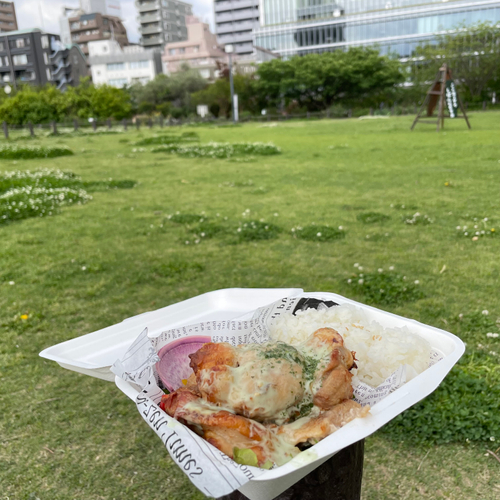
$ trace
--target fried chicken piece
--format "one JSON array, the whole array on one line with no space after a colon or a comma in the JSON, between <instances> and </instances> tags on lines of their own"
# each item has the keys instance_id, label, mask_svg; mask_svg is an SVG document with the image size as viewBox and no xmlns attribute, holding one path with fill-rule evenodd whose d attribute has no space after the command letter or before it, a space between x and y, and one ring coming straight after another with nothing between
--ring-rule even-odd
<instances>
[{"instance_id":1,"label":"fried chicken piece","mask_svg":"<svg viewBox=\"0 0 500 500\"><path fill-rule=\"evenodd\" d=\"M293 347L283 343L250 344L234 347L226 343L208 343L195 353L190 355L191 361L190 365L196 375L197 386L203 398L211 402L230 408L240 415L260 421L273 419L281 412L301 401L304 395L302 358L299 352Z\"/></svg>"},{"instance_id":2,"label":"fried chicken piece","mask_svg":"<svg viewBox=\"0 0 500 500\"><path fill-rule=\"evenodd\" d=\"M369 412L369 406L362 407L356 402L352 400L345 400L327 411L321 413L315 417L304 417L290 424L286 424L279 427L277 433L285 437L286 441L294 445L309 442L313 444L326 437L356 418L361 418L366 416Z\"/></svg>"},{"instance_id":3,"label":"fried chicken piece","mask_svg":"<svg viewBox=\"0 0 500 500\"><path fill-rule=\"evenodd\" d=\"M299 452L297 448L283 440L271 429L259 423L219 408L208 403L186 389L181 389L163 397L160 406L169 415L186 424L211 444L230 457L234 458L234 448L249 449L255 453L259 467L269 461L276 463L283 463L291 458Z\"/></svg>"},{"instance_id":4,"label":"fried chicken piece","mask_svg":"<svg viewBox=\"0 0 500 500\"><path fill-rule=\"evenodd\" d=\"M336 330L326 327L317 330L298 348L304 352L323 353L323 358L314 374L313 381L310 387L313 395L313 404L323 410L329 410L342 401L347 399L351 399L353 395L353 390L351 381L352 375L349 370L355 366L354 353L345 348L342 336Z\"/></svg>"}]
</instances>

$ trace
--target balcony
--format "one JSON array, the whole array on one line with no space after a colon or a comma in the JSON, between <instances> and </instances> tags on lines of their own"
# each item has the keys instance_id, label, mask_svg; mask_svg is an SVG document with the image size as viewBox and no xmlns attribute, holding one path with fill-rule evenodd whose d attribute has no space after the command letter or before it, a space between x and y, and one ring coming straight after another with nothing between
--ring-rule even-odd
<instances>
[{"instance_id":1,"label":"balcony","mask_svg":"<svg viewBox=\"0 0 500 500\"><path fill-rule=\"evenodd\" d=\"M160 7L159 2L154 1L142 2L136 1L135 3L138 11L139 13L152 11L154 10L158 10Z\"/></svg>"},{"instance_id":2,"label":"balcony","mask_svg":"<svg viewBox=\"0 0 500 500\"><path fill-rule=\"evenodd\" d=\"M161 21L161 16L158 14L145 14L147 15L137 16L137 20L140 24L144 24L152 22L156 22Z\"/></svg>"},{"instance_id":3,"label":"balcony","mask_svg":"<svg viewBox=\"0 0 500 500\"><path fill-rule=\"evenodd\" d=\"M161 24L158 23L153 25L140 26L139 30L141 34L145 35L148 34L161 33L162 29Z\"/></svg>"},{"instance_id":4,"label":"balcony","mask_svg":"<svg viewBox=\"0 0 500 500\"><path fill-rule=\"evenodd\" d=\"M259 13L257 9L242 9L235 11L223 12L218 14L216 20L217 23L253 19L258 23Z\"/></svg>"},{"instance_id":5,"label":"balcony","mask_svg":"<svg viewBox=\"0 0 500 500\"><path fill-rule=\"evenodd\" d=\"M217 27L216 31L218 36L229 33L237 32L242 31L251 31L254 27L258 27L258 22L254 22L252 19L248 21L242 21L229 24Z\"/></svg>"},{"instance_id":6,"label":"balcony","mask_svg":"<svg viewBox=\"0 0 500 500\"><path fill-rule=\"evenodd\" d=\"M225 1L215 2L214 8L215 13L231 10L248 8L252 8L258 7L258 0L223 0Z\"/></svg>"},{"instance_id":7,"label":"balcony","mask_svg":"<svg viewBox=\"0 0 500 500\"><path fill-rule=\"evenodd\" d=\"M145 47L155 46L159 45L163 45L165 44L164 40L160 37L151 37L149 38L141 38L140 40L140 44Z\"/></svg>"}]
</instances>

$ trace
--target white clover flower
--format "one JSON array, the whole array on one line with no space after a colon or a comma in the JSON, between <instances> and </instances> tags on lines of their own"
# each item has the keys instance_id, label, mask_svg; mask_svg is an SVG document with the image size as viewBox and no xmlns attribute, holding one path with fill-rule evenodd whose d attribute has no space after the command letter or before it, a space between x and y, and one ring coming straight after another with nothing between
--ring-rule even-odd
<instances>
[{"instance_id":1,"label":"white clover flower","mask_svg":"<svg viewBox=\"0 0 500 500\"><path fill-rule=\"evenodd\" d=\"M488 217L486 217L482 220L485 222L487 222L489 220Z\"/></svg>"},{"instance_id":2,"label":"white clover flower","mask_svg":"<svg viewBox=\"0 0 500 500\"><path fill-rule=\"evenodd\" d=\"M383 273L383 268L378 268L378 272L381 273Z\"/></svg>"},{"instance_id":3,"label":"white clover flower","mask_svg":"<svg viewBox=\"0 0 500 500\"><path fill-rule=\"evenodd\" d=\"M15 285L15 282L13 281L9 281L8 284L11 285Z\"/></svg>"},{"instance_id":4,"label":"white clover flower","mask_svg":"<svg viewBox=\"0 0 500 500\"><path fill-rule=\"evenodd\" d=\"M394 266L389 266L389 270L392 271L394 270Z\"/></svg>"},{"instance_id":5,"label":"white clover flower","mask_svg":"<svg viewBox=\"0 0 500 500\"><path fill-rule=\"evenodd\" d=\"M490 441L495 441L495 437L493 436L491 436L490 439Z\"/></svg>"},{"instance_id":6,"label":"white clover flower","mask_svg":"<svg viewBox=\"0 0 500 500\"><path fill-rule=\"evenodd\" d=\"M201 237L205 237L205 233L203 232L201 232L200 235Z\"/></svg>"},{"instance_id":7,"label":"white clover flower","mask_svg":"<svg viewBox=\"0 0 500 500\"><path fill-rule=\"evenodd\" d=\"M484 310L483 309L482 314L486 316L487 314L488 316L489 312L488 310Z\"/></svg>"},{"instance_id":8,"label":"white clover flower","mask_svg":"<svg viewBox=\"0 0 500 500\"><path fill-rule=\"evenodd\" d=\"M278 213L274 213L273 215L274 217L278 217L280 215Z\"/></svg>"},{"instance_id":9,"label":"white clover flower","mask_svg":"<svg viewBox=\"0 0 500 500\"><path fill-rule=\"evenodd\" d=\"M321 231L320 233L319 231L316 236L319 237L323 236L322 235Z\"/></svg>"},{"instance_id":10,"label":"white clover flower","mask_svg":"<svg viewBox=\"0 0 500 500\"><path fill-rule=\"evenodd\" d=\"M359 279L358 282L359 284L363 284L364 282L364 280L363 279Z\"/></svg>"},{"instance_id":11,"label":"white clover flower","mask_svg":"<svg viewBox=\"0 0 500 500\"><path fill-rule=\"evenodd\" d=\"M347 282L349 284L353 283L352 282L352 279L348 279Z\"/></svg>"},{"instance_id":12,"label":"white clover flower","mask_svg":"<svg viewBox=\"0 0 500 500\"><path fill-rule=\"evenodd\" d=\"M82 271L84 271L88 268L85 266L83 266L81 267Z\"/></svg>"},{"instance_id":13,"label":"white clover flower","mask_svg":"<svg viewBox=\"0 0 500 500\"><path fill-rule=\"evenodd\" d=\"M359 267L359 263L356 263L352 266L355 267Z\"/></svg>"},{"instance_id":14,"label":"white clover flower","mask_svg":"<svg viewBox=\"0 0 500 500\"><path fill-rule=\"evenodd\" d=\"M415 284L419 285L418 284L420 283L419 280L415 280L414 283Z\"/></svg>"},{"instance_id":15,"label":"white clover flower","mask_svg":"<svg viewBox=\"0 0 500 500\"><path fill-rule=\"evenodd\" d=\"M459 230L461 229L461 226L457 226L456 229Z\"/></svg>"},{"instance_id":16,"label":"white clover flower","mask_svg":"<svg viewBox=\"0 0 500 500\"><path fill-rule=\"evenodd\" d=\"M459 319L463 319L463 314L461 313L458 315Z\"/></svg>"},{"instance_id":17,"label":"white clover flower","mask_svg":"<svg viewBox=\"0 0 500 500\"><path fill-rule=\"evenodd\" d=\"M384 293L386 291L383 289L379 289L380 293Z\"/></svg>"},{"instance_id":18,"label":"white clover flower","mask_svg":"<svg viewBox=\"0 0 500 500\"><path fill-rule=\"evenodd\" d=\"M186 246L187 245L190 243L187 239L185 242Z\"/></svg>"},{"instance_id":19,"label":"white clover flower","mask_svg":"<svg viewBox=\"0 0 500 500\"><path fill-rule=\"evenodd\" d=\"M363 269L363 267L362 266L358 266L358 268L361 272Z\"/></svg>"},{"instance_id":20,"label":"white clover flower","mask_svg":"<svg viewBox=\"0 0 500 500\"><path fill-rule=\"evenodd\" d=\"M494 333L490 332L485 335L489 338L498 338L500 335L499 333Z\"/></svg>"},{"instance_id":21,"label":"white clover flower","mask_svg":"<svg viewBox=\"0 0 500 500\"><path fill-rule=\"evenodd\" d=\"M339 231L340 230L343 230L343 226L338 226Z\"/></svg>"}]
</instances>

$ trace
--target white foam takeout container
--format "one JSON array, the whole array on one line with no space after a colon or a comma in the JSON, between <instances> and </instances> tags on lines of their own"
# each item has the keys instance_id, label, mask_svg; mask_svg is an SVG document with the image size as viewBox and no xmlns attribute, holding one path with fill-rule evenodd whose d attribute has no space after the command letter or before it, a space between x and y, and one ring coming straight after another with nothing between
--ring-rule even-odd
<instances>
[{"instance_id":1,"label":"white foam takeout container","mask_svg":"<svg viewBox=\"0 0 500 500\"><path fill-rule=\"evenodd\" d=\"M370 435L405 410L427 396L436 389L464 352L465 346L459 338L448 332L350 300L334 293L320 292L304 293L302 289L224 289L207 293L161 309L130 318L116 325L62 343L41 351L41 356L55 361L65 368L106 380L114 381L121 391L134 401L141 388L114 376L109 367L122 356L144 328L148 327L148 336L153 337L159 335L162 331L203 321L251 317L254 310L285 297L300 296L331 300L339 304L352 304L364 310L369 320L374 320L386 327L407 327L428 341L433 349L441 353L443 358L435 364L372 407L369 416L351 422L279 468L267 471L242 486L239 490L251 500L270 500L287 489L342 449Z\"/></svg>"}]
</instances>

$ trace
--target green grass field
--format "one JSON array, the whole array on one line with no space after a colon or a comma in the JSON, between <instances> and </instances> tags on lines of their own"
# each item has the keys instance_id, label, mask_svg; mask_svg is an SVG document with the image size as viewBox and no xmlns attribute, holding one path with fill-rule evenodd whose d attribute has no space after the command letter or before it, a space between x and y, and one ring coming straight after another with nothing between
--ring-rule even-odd
<instances>
[{"instance_id":1,"label":"green grass field","mask_svg":"<svg viewBox=\"0 0 500 500\"><path fill-rule=\"evenodd\" d=\"M143 422L133 404L113 384L71 372L37 356L42 349L116 323L126 318L213 290L232 287L299 287L305 290L335 292L461 335L471 352L483 356L485 372L498 385L500 338L485 335L500 331L496 318L500 317L500 237L490 230L500 231L500 113L473 114L470 132L463 121L446 122L446 131L437 134L431 125L420 125L410 133L411 117L372 120L296 121L237 126L169 129L168 133L195 132L202 141L271 141L282 149L281 155L236 157L228 159L185 158L133 145L137 141L161 132L157 130L79 137L65 136L15 142L19 144L69 146L76 155L57 158L0 161L0 172L52 168L75 173L92 186L129 179L138 182L132 189L98 189L91 192L93 199L86 204L62 207L60 213L0 225L0 497L12 500L115 500L204 499L172 461L156 436ZM381 431L367 440L362 499L415 499L492 500L500 498L500 465L487 450L499 453L500 431L490 440L438 444L399 439ZM405 301L396 287L386 301L376 291L358 285L356 262L369 274L394 266L394 272L407 277L419 293ZM290 229L314 225L342 229L344 237L328 241L301 239ZM240 236L245 223L261 220L278 228L268 240L257 229L246 238ZM204 214L211 223L201 228L168 219L175 214ZM466 328L458 317L470 318Z\"/></svg>"}]
</instances>

